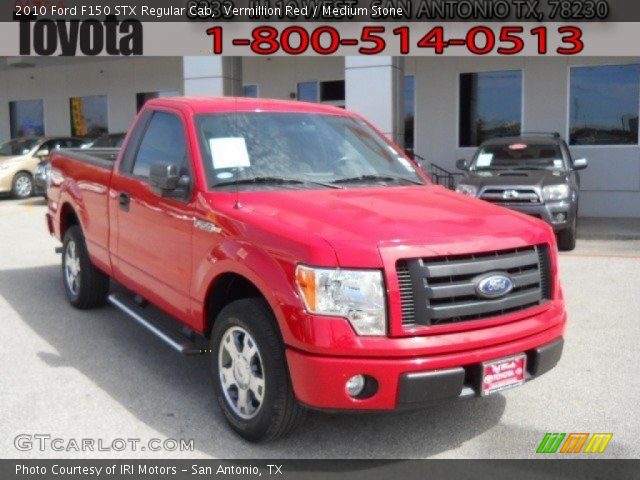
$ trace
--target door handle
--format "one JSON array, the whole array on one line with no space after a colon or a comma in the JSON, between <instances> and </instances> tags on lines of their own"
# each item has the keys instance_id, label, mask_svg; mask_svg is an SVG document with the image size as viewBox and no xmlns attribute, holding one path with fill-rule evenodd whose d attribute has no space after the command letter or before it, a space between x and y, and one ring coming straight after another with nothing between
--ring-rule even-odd
<instances>
[{"instance_id":1,"label":"door handle","mask_svg":"<svg viewBox=\"0 0 640 480\"><path fill-rule=\"evenodd\" d=\"M120 193L118 197L118 201L120 209L126 212L128 212L130 208L130 202L131 198L130 194L126 193Z\"/></svg>"}]
</instances>

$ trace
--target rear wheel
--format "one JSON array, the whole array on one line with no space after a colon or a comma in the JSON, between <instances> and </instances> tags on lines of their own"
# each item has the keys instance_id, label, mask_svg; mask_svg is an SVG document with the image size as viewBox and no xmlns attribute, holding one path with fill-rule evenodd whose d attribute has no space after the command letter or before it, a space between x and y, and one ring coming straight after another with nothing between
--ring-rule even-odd
<instances>
[{"instance_id":1,"label":"rear wheel","mask_svg":"<svg viewBox=\"0 0 640 480\"><path fill-rule=\"evenodd\" d=\"M231 303L222 310L215 321L211 338L212 356L212 376L215 395L228 423L241 436L250 441L267 441L286 435L304 419L306 411L295 399L285 359L284 347L276 329L272 311L263 299L243 299Z\"/></svg>"},{"instance_id":2,"label":"rear wheel","mask_svg":"<svg viewBox=\"0 0 640 480\"><path fill-rule=\"evenodd\" d=\"M62 270L65 289L69 302L78 309L87 309L104 305L109 291L109 277L92 264L87 251L83 235L79 226L75 225L69 228L64 235L63 242Z\"/></svg>"},{"instance_id":3,"label":"rear wheel","mask_svg":"<svg viewBox=\"0 0 640 480\"><path fill-rule=\"evenodd\" d=\"M577 221L577 214L576 214L568 227L558 232L557 237L557 241L559 250L564 251L570 251L575 249L576 243Z\"/></svg>"},{"instance_id":4,"label":"rear wheel","mask_svg":"<svg viewBox=\"0 0 640 480\"><path fill-rule=\"evenodd\" d=\"M14 176L12 187L12 194L14 198L22 199L30 197L34 191L34 182L33 178L29 173L25 172L20 172Z\"/></svg>"}]
</instances>

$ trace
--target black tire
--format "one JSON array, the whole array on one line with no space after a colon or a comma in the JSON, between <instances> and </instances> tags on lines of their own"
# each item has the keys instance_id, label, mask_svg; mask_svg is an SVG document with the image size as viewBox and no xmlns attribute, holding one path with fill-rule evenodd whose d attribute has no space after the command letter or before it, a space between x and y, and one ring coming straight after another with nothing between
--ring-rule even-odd
<instances>
[{"instance_id":1,"label":"black tire","mask_svg":"<svg viewBox=\"0 0 640 480\"><path fill-rule=\"evenodd\" d=\"M89 257L81 228L75 224L67 230L63 239L62 267L63 281L67 297L72 306L79 309L88 309L104 305L106 302L109 290L109 277L93 265ZM71 281L70 274L67 269L75 270L76 266L79 267L75 276L76 282ZM76 256L70 256L72 248Z\"/></svg>"},{"instance_id":2,"label":"black tire","mask_svg":"<svg viewBox=\"0 0 640 480\"><path fill-rule=\"evenodd\" d=\"M34 178L27 172L19 172L13 177L12 188L12 196L17 199L23 199L31 197L34 193L35 187Z\"/></svg>"},{"instance_id":3,"label":"black tire","mask_svg":"<svg viewBox=\"0 0 640 480\"><path fill-rule=\"evenodd\" d=\"M215 320L211 337L211 367L214 392L223 414L233 430L246 440L253 442L274 440L287 434L303 421L306 415L306 409L295 400L286 362L284 346L276 327L275 319L267 303L263 299L254 298L234 301L225 307ZM259 372L263 380L263 399L251 418L244 418L237 412L229 393L233 394L233 389L223 388L220 374L222 359L225 354L221 352L223 348L222 343L229 333L237 330L245 330L249 335L248 340L244 337L241 342L254 342L258 353L253 356L260 361ZM246 348L247 343L242 343L242 349ZM250 395L249 390L245 394Z\"/></svg>"},{"instance_id":4,"label":"black tire","mask_svg":"<svg viewBox=\"0 0 640 480\"><path fill-rule=\"evenodd\" d=\"M576 243L577 221L577 215L574 215L573 219L570 225L566 228L557 233L557 239L558 247L560 251L571 251L575 249Z\"/></svg>"}]
</instances>

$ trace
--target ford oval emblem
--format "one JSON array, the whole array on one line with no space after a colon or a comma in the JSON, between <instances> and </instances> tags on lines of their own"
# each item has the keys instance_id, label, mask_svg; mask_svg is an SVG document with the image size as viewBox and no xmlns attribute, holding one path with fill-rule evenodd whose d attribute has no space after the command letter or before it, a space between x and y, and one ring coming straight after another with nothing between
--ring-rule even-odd
<instances>
[{"instance_id":1,"label":"ford oval emblem","mask_svg":"<svg viewBox=\"0 0 640 480\"><path fill-rule=\"evenodd\" d=\"M495 298L503 296L509 293L513 289L514 285L512 280L506 273L490 273L477 279L475 285L476 291L479 296L486 298Z\"/></svg>"}]
</instances>

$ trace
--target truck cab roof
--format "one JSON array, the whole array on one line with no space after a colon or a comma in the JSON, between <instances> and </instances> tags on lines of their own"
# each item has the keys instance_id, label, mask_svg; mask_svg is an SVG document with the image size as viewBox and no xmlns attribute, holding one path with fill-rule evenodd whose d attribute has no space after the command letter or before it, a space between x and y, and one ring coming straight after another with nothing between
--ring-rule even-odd
<instances>
[{"instance_id":1,"label":"truck cab roof","mask_svg":"<svg viewBox=\"0 0 640 480\"><path fill-rule=\"evenodd\" d=\"M193 115L221 112L232 112L236 111L249 112L253 111L300 113L336 115L351 117L358 116L341 108L328 105L295 101L238 97L167 97L150 100L145 104L145 108L164 107L171 107L181 109L187 108Z\"/></svg>"}]
</instances>

